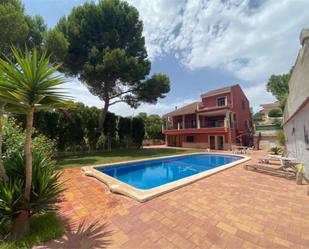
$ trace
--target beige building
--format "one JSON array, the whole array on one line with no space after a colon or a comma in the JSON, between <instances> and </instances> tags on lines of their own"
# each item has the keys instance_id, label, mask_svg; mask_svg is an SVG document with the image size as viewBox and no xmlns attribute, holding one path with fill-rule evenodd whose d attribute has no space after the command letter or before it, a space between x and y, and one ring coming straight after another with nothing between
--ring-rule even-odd
<instances>
[{"instance_id":1,"label":"beige building","mask_svg":"<svg viewBox=\"0 0 309 249\"><path fill-rule=\"evenodd\" d=\"M269 115L268 115L270 111L275 109L280 110L281 110L281 108L279 102L274 102L276 103L261 104L260 106L261 108L260 113L264 114L263 115L263 121L259 122L257 122L261 125L267 125L274 124L272 123L276 120L278 120L282 121L282 117L269 117Z\"/></svg>"},{"instance_id":2,"label":"beige building","mask_svg":"<svg viewBox=\"0 0 309 249\"><path fill-rule=\"evenodd\" d=\"M296 158L299 162L304 164L305 168L305 174L309 177L309 30L305 29L301 32L300 39L301 47L289 83L289 94L284 114L284 130L286 138L286 144L289 155Z\"/></svg>"},{"instance_id":3,"label":"beige building","mask_svg":"<svg viewBox=\"0 0 309 249\"><path fill-rule=\"evenodd\" d=\"M282 128L280 124L277 122L282 123L282 117L269 117L269 112L274 109L278 109L281 110L279 102L274 102L276 103L272 103L262 104L260 105L261 109L259 113L263 114L262 119L263 120L255 122L255 128L254 139L257 144L258 139L259 141L259 148L261 149L268 150L272 148L273 147L281 146L278 140L278 136L279 132L282 132Z\"/></svg>"}]
</instances>

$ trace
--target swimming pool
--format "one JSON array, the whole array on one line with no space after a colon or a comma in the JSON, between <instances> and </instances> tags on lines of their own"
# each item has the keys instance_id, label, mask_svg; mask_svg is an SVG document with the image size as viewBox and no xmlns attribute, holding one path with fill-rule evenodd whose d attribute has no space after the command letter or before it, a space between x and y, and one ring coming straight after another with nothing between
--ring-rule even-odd
<instances>
[{"instance_id":1,"label":"swimming pool","mask_svg":"<svg viewBox=\"0 0 309 249\"><path fill-rule=\"evenodd\" d=\"M98 167L97 170L128 184L136 188L145 190L160 186L183 178L197 174L201 172L221 166L241 159L242 157L221 155L199 154L191 155L171 158L166 158L148 161L129 163L113 166Z\"/></svg>"},{"instance_id":2,"label":"swimming pool","mask_svg":"<svg viewBox=\"0 0 309 249\"><path fill-rule=\"evenodd\" d=\"M220 171L251 159L245 156L239 156L224 154L196 153L188 155L172 156L155 159L139 160L133 162L123 163L117 163L108 165L85 167L83 169L86 175L95 177L106 184L112 192L123 194L133 198L141 202L148 200L162 194L193 182Z\"/></svg>"}]
</instances>

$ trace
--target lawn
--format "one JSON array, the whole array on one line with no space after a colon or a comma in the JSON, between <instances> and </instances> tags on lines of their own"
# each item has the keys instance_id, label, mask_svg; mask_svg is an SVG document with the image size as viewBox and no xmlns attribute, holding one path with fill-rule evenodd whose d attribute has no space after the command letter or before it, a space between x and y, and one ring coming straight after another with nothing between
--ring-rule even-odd
<instances>
[{"instance_id":1,"label":"lawn","mask_svg":"<svg viewBox=\"0 0 309 249\"><path fill-rule=\"evenodd\" d=\"M155 149L139 149L141 150L133 149L128 150L124 149L115 149L112 151L107 151L100 154L91 155L75 156L67 156L69 157L58 158L57 166L60 168L64 168L79 167L86 165L100 164L117 162L134 160L165 156L182 154L186 154L195 152L199 152L201 150L185 150L165 148L157 148Z\"/></svg>"},{"instance_id":2,"label":"lawn","mask_svg":"<svg viewBox=\"0 0 309 249\"><path fill-rule=\"evenodd\" d=\"M32 217L30 221L30 233L25 237L19 240L4 242L0 243L0 249L17 249L15 248L23 249L32 248L32 246L41 244L52 239L58 238L64 234L64 228L61 222L55 213L49 213L40 216Z\"/></svg>"}]
</instances>

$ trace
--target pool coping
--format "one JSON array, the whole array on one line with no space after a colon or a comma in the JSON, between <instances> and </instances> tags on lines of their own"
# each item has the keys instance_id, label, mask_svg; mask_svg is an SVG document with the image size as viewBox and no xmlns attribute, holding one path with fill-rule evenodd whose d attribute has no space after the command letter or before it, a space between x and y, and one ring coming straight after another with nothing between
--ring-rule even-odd
<instances>
[{"instance_id":1,"label":"pool coping","mask_svg":"<svg viewBox=\"0 0 309 249\"><path fill-rule=\"evenodd\" d=\"M107 163L98 165L86 166L81 168L85 175L93 177L104 183L108 187L111 192L121 194L129 197L139 202L145 202L152 199L156 197L190 184L199 180L235 166L245 162L251 159L250 157L242 155L237 155L229 153L201 152L195 152L197 153L182 154L160 157L155 157L151 158L134 160L121 162L111 163ZM126 163L130 163L163 159L170 158L185 156L195 155L196 154L209 154L222 155L242 157L242 159L209 170L168 183L162 185L151 189L145 190L139 189L134 187L115 178L103 173L96 169L98 167L106 167L111 166L122 165Z\"/></svg>"}]
</instances>

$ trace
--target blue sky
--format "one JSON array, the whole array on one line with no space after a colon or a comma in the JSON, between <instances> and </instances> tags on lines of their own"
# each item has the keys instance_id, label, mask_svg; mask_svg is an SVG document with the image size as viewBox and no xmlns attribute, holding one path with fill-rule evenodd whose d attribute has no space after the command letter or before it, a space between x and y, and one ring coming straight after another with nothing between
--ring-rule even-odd
<instances>
[{"instance_id":1,"label":"blue sky","mask_svg":"<svg viewBox=\"0 0 309 249\"><path fill-rule=\"evenodd\" d=\"M265 85L271 74L279 74L287 72L294 63L299 49L299 36L301 29L309 27L309 0L167 0L128 0L140 11L140 16L144 23L144 33L146 40L147 50L152 62L152 73L163 72L170 76L171 82L171 90L165 99L160 99L156 105L143 104L136 111L123 104L115 105L110 110L121 115L132 115L142 112L163 114L183 105L199 99L200 94L209 90L232 84L239 83L245 92L252 106L258 111L258 105L275 100L272 96L266 92ZM31 15L39 14L43 17L50 28L54 26L61 16L69 14L72 8L81 4L87 0L24 0L26 12ZM102 103L95 97L90 94L84 86L74 78L67 86L75 99L90 105L101 107Z\"/></svg>"}]
</instances>

